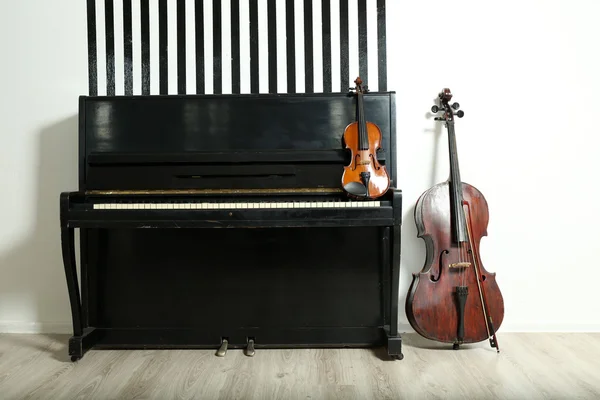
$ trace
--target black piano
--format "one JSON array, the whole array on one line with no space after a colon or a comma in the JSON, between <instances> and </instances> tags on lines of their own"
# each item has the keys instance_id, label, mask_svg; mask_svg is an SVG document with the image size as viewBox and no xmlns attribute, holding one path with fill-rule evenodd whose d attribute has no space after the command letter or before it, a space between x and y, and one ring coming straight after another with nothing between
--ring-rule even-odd
<instances>
[{"instance_id":1,"label":"black piano","mask_svg":"<svg viewBox=\"0 0 600 400\"><path fill-rule=\"evenodd\" d=\"M374 91L365 96L366 118L380 126L383 136L383 149L377 156L392 178L391 190L376 200L350 199L341 189L342 167L349 163L349 154L342 148L342 135L346 126L355 120L356 97L353 93L84 97L79 98L79 189L60 196L60 215L63 258L74 326L68 352L74 362L90 349L195 348L213 349L222 357L230 349L243 349L249 357L262 348L328 347L385 347L392 358L401 359L401 339L397 327L402 192L395 187L395 93ZM80 278L77 274L75 244L80 245ZM75 242L75 228L80 229L79 242Z\"/></svg>"}]
</instances>

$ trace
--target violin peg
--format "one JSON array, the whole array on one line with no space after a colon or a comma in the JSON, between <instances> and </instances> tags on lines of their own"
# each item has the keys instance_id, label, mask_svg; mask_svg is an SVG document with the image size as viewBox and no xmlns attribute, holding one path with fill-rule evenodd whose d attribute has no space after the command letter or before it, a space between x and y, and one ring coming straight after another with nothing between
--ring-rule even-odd
<instances>
[{"instance_id":1,"label":"violin peg","mask_svg":"<svg viewBox=\"0 0 600 400\"><path fill-rule=\"evenodd\" d=\"M435 105L431 107L432 114L433 113L438 113L440 110L438 106Z\"/></svg>"},{"instance_id":2,"label":"violin peg","mask_svg":"<svg viewBox=\"0 0 600 400\"><path fill-rule=\"evenodd\" d=\"M451 107L455 110L457 110L461 107L460 106L458 102L454 102Z\"/></svg>"}]
</instances>

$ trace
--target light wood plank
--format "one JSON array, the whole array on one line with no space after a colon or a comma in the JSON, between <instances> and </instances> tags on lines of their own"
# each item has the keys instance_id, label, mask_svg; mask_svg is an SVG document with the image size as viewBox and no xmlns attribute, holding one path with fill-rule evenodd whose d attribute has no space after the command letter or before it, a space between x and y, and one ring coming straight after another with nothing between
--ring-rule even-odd
<instances>
[{"instance_id":1,"label":"light wood plank","mask_svg":"<svg viewBox=\"0 0 600 400\"><path fill-rule=\"evenodd\" d=\"M246 357L241 350L230 350L225 358L214 357L214 350L93 350L77 363L71 363L66 355L67 335L0 335L0 391L2 399L126 399L133 398L156 399L193 399L197 398L238 399L459 399L514 399L518 398L537 399L600 399L600 334L533 333L519 334L498 334L502 351L499 355L486 343L468 345L455 352L449 345L428 341L414 334L404 334L404 361L390 361L383 349L258 349L254 358Z\"/></svg>"}]
</instances>

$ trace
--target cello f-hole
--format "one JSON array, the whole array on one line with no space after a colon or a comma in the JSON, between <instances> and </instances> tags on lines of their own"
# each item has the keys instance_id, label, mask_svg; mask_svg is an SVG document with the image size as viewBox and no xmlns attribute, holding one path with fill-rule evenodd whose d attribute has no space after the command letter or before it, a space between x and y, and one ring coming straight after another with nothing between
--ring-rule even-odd
<instances>
[{"instance_id":1,"label":"cello f-hole","mask_svg":"<svg viewBox=\"0 0 600 400\"><path fill-rule=\"evenodd\" d=\"M431 274L430 279L433 283L439 281L443 267L444 264L445 266L444 259L444 254L449 254L449 250L443 250L440 255L438 269L436 278L434 274Z\"/></svg>"}]
</instances>

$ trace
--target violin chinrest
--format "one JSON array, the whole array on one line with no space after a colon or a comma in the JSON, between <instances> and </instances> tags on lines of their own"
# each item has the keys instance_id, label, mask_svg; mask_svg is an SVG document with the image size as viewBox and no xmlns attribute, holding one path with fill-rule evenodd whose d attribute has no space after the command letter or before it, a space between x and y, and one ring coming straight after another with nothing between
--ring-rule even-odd
<instances>
[{"instance_id":1,"label":"violin chinrest","mask_svg":"<svg viewBox=\"0 0 600 400\"><path fill-rule=\"evenodd\" d=\"M348 193L355 196L359 197L363 197L367 195L367 187L361 183L359 182L350 182L345 185L344 186L344 190Z\"/></svg>"}]
</instances>

